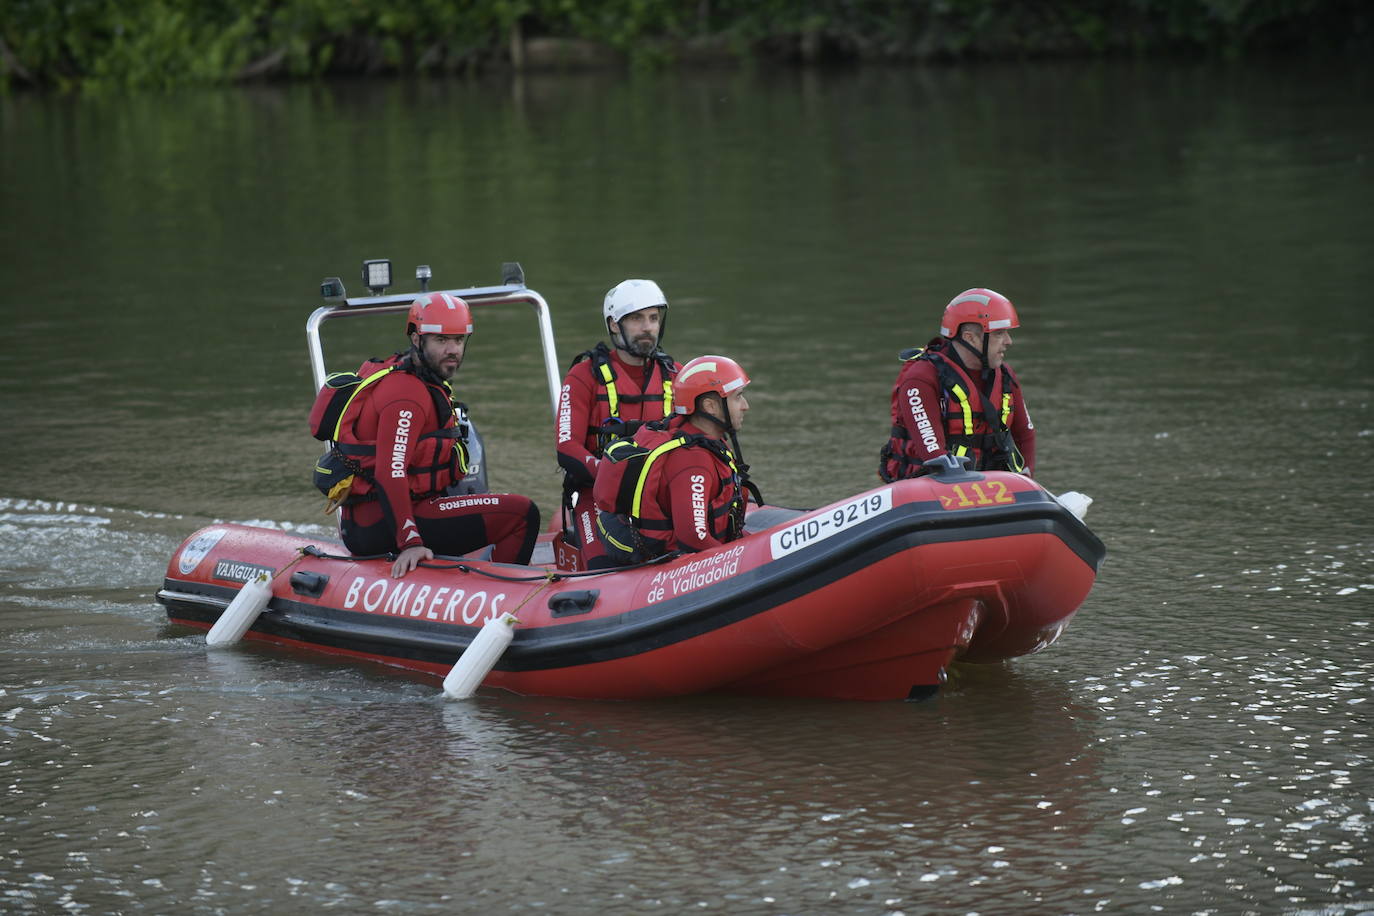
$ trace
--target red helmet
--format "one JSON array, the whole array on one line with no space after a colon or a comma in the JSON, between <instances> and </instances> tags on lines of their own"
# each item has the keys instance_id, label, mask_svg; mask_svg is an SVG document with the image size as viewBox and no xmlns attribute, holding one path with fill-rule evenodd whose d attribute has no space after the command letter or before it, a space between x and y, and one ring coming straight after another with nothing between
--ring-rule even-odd
<instances>
[{"instance_id":1,"label":"red helmet","mask_svg":"<svg viewBox=\"0 0 1374 916\"><path fill-rule=\"evenodd\" d=\"M421 334L465 335L474 332L469 305L462 299L446 292L432 292L419 297L411 304L407 319L407 334L417 331Z\"/></svg>"},{"instance_id":2,"label":"red helmet","mask_svg":"<svg viewBox=\"0 0 1374 916\"><path fill-rule=\"evenodd\" d=\"M714 355L696 357L682 366L673 383L673 402L675 414L689 414L695 411L697 398L701 395L714 392L723 399L729 395L744 388L751 381L744 370L732 358Z\"/></svg>"},{"instance_id":3,"label":"red helmet","mask_svg":"<svg viewBox=\"0 0 1374 916\"><path fill-rule=\"evenodd\" d=\"M972 288L961 293L949 302L941 319L940 334L947 338L954 338L963 323L974 323L980 325L985 332L1019 327L1019 320L1015 308L1009 299L993 290L985 288Z\"/></svg>"}]
</instances>

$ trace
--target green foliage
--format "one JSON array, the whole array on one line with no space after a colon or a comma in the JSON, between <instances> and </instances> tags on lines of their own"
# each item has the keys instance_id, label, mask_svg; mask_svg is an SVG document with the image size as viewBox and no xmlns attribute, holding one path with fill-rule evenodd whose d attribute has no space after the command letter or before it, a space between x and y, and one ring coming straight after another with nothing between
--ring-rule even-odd
<instances>
[{"instance_id":1,"label":"green foliage","mask_svg":"<svg viewBox=\"0 0 1374 916\"><path fill-rule=\"evenodd\" d=\"M1373 16L1359 0L467 0L5 0L0 23L0 85L165 87L260 77L307 78L341 72L421 73L508 66L512 34L582 39L619 51L634 66L660 66L692 39L715 39L754 55L786 59L911 60L971 55L1088 54L1190 50L1234 55L1260 47L1336 42L1370 44Z\"/></svg>"},{"instance_id":2,"label":"green foliage","mask_svg":"<svg viewBox=\"0 0 1374 916\"><path fill-rule=\"evenodd\" d=\"M12 58L5 69L63 87L81 83L97 86L106 84L163 86L219 81L239 67L248 53L255 29L251 3L233 2L206 3L199 0L74 0L61 4L35 0L11 0L0 34Z\"/></svg>"}]
</instances>

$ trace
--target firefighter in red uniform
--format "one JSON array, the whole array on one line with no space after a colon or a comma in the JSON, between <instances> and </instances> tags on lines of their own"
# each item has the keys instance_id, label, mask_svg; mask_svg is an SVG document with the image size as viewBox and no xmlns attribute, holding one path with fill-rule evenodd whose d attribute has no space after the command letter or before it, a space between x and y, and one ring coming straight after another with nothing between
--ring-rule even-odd
<instances>
[{"instance_id":1,"label":"firefighter in red uniform","mask_svg":"<svg viewBox=\"0 0 1374 916\"><path fill-rule=\"evenodd\" d=\"M601 543L596 534L596 513L592 493L597 466L610 439L632 436L643 423L671 416L673 381L679 367L660 347L666 322L668 303L660 287L651 280L627 279L607 292L603 305L604 322L614 348L602 343L575 358L562 384L556 428L558 462L565 475L564 509L571 514L571 533L580 547L584 569L589 567L603 554Z\"/></svg>"},{"instance_id":2,"label":"firefighter in red uniform","mask_svg":"<svg viewBox=\"0 0 1374 916\"><path fill-rule=\"evenodd\" d=\"M599 466L594 492L599 515L598 530L611 565L626 565L645 561L670 551L701 551L741 537L748 492L755 492L747 477L747 466L740 461L736 435L750 406L743 391L751 380L733 359L719 356L701 356L682 365L673 388L674 418L642 427L632 439L611 442Z\"/></svg>"},{"instance_id":3,"label":"firefighter in red uniform","mask_svg":"<svg viewBox=\"0 0 1374 916\"><path fill-rule=\"evenodd\" d=\"M943 455L968 456L974 470L1006 470L1031 475L1035 460L1035 434L1017 377L1003 359L1012 342L1011 330L1020 326L1013 303L999 293L985 288L972 288L961 293L948 303L941 320L940 335L923 348L900 354L905 363L895 382L891 402L892 436L880 452L879 476L886 481L918 476L927 471L923 463Z\"/></svg>"},{"instance_id":4,"label":"firefighter in red uniform","mask_svg":"<svg viewBox=\"0 0 1374 916\"><path fill-rule=\"evenodd\" d=\"M467 472L467 452L452 402L449 381L460 367L473 326L470 311L464 299L438 291L415 299L406 318L410 349L385 360L368 360L356 374L366 380L380 372L384 376L361 386L339 420L335 448L349 460L356 476L351 490L343 502L339 528L345 545L356 556L397 552L392 577L403 576L437 553L454 556L494 544L492 559L501 562L528 564L539 528L539 510L527 497L511 494L446 495L449 487L459 482Z\"/></svg>"}]
</instances>

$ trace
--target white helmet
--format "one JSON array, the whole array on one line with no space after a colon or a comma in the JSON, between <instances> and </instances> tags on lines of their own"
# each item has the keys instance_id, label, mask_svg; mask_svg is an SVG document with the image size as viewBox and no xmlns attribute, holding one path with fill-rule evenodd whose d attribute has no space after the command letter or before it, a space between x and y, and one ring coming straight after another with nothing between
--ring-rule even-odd
<instances>
[{"instance_id":1,"label":"white helmet","mask_svg":"<svg viewBox=\"0 0 1374 916\"><path fill-rule=\"evenodd\" d=\"M666 298L660 288L654 281L641 279L627 279L613 287L605 296L603 311L605 317L617 325L624 316L647 308L662 307L666 310L668 304Z\"/></svg>"}]
</instances>

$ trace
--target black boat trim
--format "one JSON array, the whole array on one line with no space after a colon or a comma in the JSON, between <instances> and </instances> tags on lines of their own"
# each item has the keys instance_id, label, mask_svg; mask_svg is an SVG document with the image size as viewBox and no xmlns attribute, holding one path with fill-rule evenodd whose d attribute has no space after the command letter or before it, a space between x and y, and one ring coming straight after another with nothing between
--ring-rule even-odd
<instances>
[{"instance_id":1,"label":"black boat trim","mask_svg":"<svg viewBox=\"0 0 1374 916\"><path fill-rule=\"evenodd\" d=\"M786 556L683 595L608 617L521 629L496 665L498 671L517 672L567 668L629 657L681 642L776 608L800 596L832 584L892 555L928 544L1039 534L1055 535L1096 572L1105 558L1105 546L1088 528L1050 497L1038 491L1019 494L1016 504L952 513L935 502L908 503ZM376 657L450 666L475 637L480 627L374 615L274 597L252 629L264 635ZM236 588L168 579L157 595L171 619L212 623L237 592Z\"/></svg>"}]
</instances>

